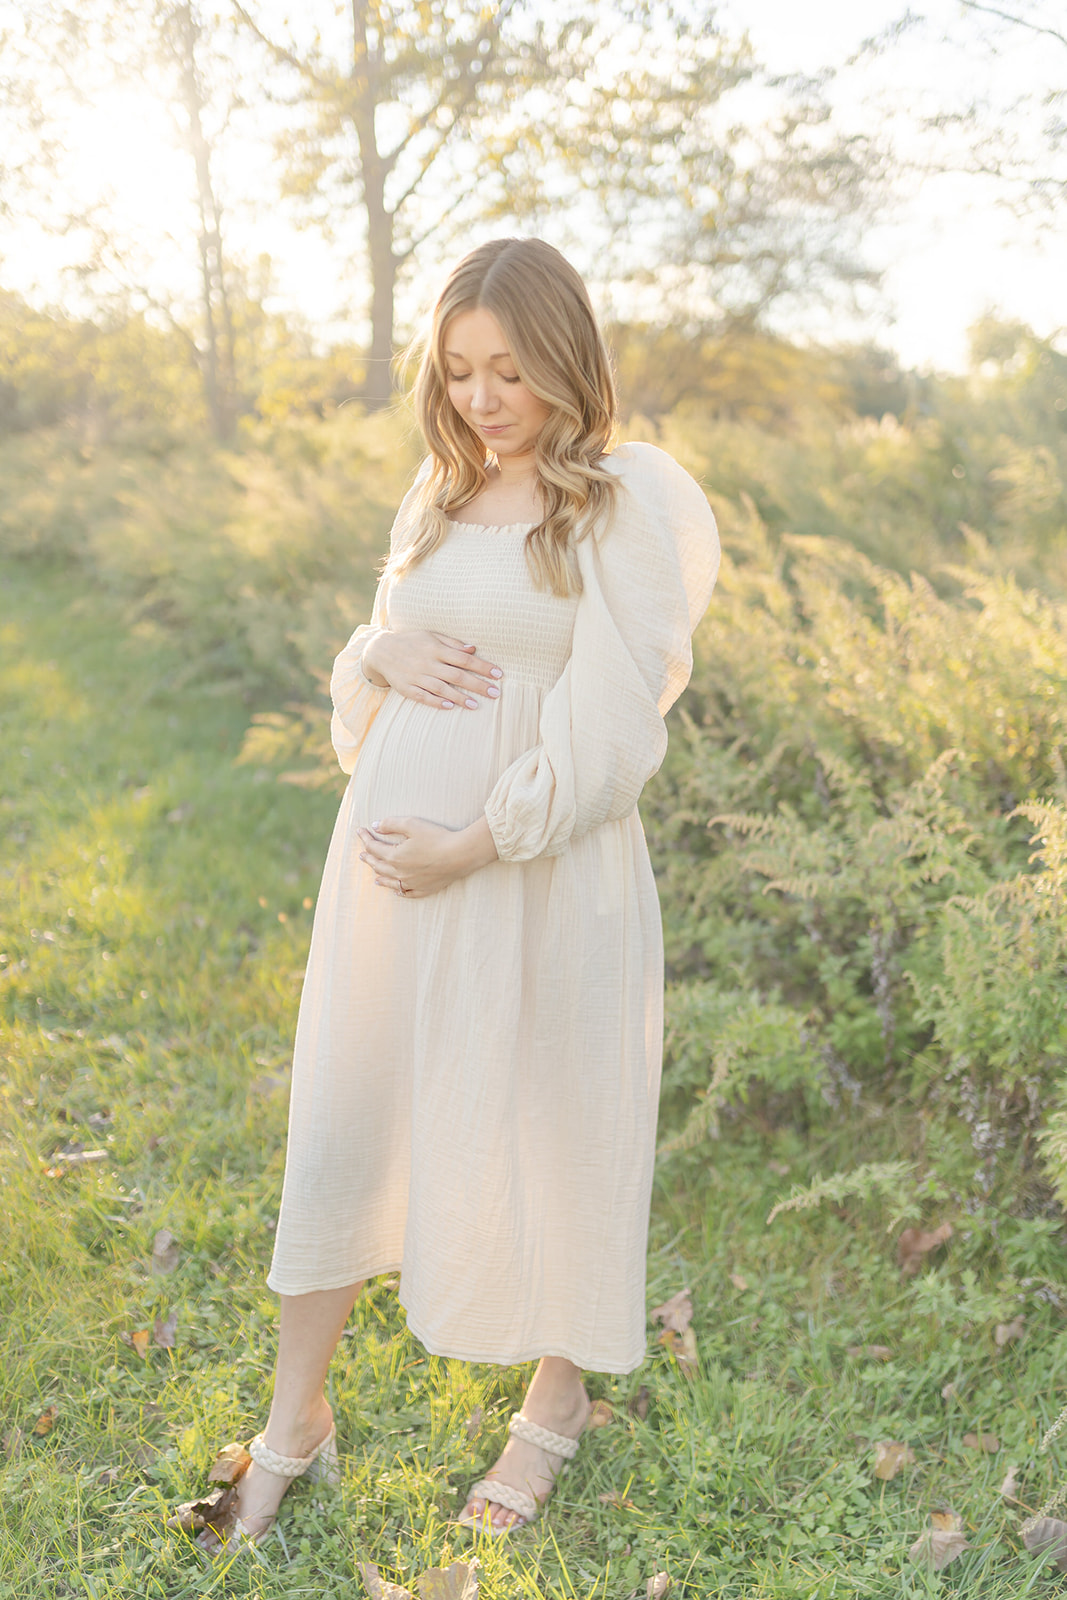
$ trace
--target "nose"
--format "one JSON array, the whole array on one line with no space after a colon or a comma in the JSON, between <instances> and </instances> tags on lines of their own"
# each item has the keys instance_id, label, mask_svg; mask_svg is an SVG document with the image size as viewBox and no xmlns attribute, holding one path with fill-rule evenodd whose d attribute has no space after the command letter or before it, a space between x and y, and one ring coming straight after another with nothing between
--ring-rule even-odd
<instances>
[{"instance_id":1,"label":"nose","mask_svg":"<svg viewBox=\"0 0 1067 1600\"><path fill-rule=\"evenodd\" d=\"M471 400L471 410L480 415L489 415L498 407L498 401L492 391L491 385L488 380L484 379L475 382Z\"/></svg>"}]
</instances>

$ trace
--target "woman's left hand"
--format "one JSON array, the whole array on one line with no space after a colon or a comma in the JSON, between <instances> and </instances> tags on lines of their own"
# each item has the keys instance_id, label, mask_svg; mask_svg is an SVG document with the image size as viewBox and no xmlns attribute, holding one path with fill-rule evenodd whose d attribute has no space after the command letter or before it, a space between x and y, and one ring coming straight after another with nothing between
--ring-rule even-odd
<instances>
[{"instance_id":1,"label":"woman's left hand","mask_svg":"<svg viewBox=\"0 0 1067 1600\"><path fill-rule=\"evenodd\" d=\"M364 848L359 857L374 870L376 884L406 898L419 898L439 892L461 878L497 859L497 851L485 816L466 829L455 830L415 817L388 818L358 830Z\"/></svg>"}]
</instances>

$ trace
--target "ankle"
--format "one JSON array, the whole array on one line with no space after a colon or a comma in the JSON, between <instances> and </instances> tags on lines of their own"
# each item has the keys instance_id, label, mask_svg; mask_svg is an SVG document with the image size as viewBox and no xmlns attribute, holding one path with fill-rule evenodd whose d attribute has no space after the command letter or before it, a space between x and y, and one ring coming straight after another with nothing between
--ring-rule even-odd
<instances>
[{"instance_id":1,"label":"ankle","mask_svg":"<svg viewBox=\"0 0 1067 1600\"><path fill-rule=\"evenodd\" d=\"M278 1453L299 1457L305 1456L321 1442L332 1424L332 1410L324 1396L320 1395L313 1400L295 1407L279 1405L277 1401L273 1404L263 1434L265 1442Z\"/></svg>"}]
</instances>

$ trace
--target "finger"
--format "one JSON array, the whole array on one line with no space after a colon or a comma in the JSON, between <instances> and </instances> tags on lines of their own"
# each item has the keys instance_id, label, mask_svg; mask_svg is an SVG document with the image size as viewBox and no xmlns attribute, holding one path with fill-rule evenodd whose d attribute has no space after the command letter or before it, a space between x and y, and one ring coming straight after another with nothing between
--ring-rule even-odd
<instances>
[{"instance_id":1,"label":"finger","mask_svg":"<svg viewBox=\"0 0 1067 1600\"><path fill-rule=\"evenodd\" d=\"M503 671L493 663L476 655L468 655L461 652L453 652L449 655L442 655L439 665L447 665L456 669L465 674L474 674L480 678L485 678L495 681L503 677Z\"/></svg>"},{"instance_id":2,"label":"finger","mask_svg":"<svg viewBox=\"0 0 1067 1600\"><path fill-rule=\"evenodd\" d=\"M455 706L458 693L454 685L445 684L441 679L442 686L441 693L435 692L414 684L399 688L399 692L411 700L439 709L451 709Z\"/></svg>"},{"instance_id":3,"label":"finger","mask_svg":"<svg viewBox=\"0 0 1067 1600\"><path fill-rule=\"evenodd\" d=\"M387 817L387 818L374 821L371 825L371 832L379 836L386 835L400 835L406 838L411 832L408 819L400 817Z\"/></svg>"},{"instance_id":4,"label":"finger","mask_svg":"<svg viewBox=\"0 0 1067 1600\"><path fill-rule=\"evenodd\" d=\"M443 644L451 648L468 653L476 651L476 645L440 633L434 632L432 636Z\"/></svg>"}]
</instances>

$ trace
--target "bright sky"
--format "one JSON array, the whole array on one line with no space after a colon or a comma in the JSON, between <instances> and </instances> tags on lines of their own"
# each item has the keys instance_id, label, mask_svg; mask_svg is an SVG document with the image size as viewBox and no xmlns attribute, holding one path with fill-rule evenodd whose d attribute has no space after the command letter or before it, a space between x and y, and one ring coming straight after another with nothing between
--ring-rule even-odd
<instances>
[{"instance_id":1,"label":"bright sky","mask_svg":"<svg viewBox=\"0 0 1067 1600\"><path fill-rule=\"evenodd\" d=\"M988 309L1025 320L1046 336L1067 323L1067 233L1064 216L1041 238L1031 223L1018 221L1001 203L1008 191L995 181L951 175L910 182L891 220L868 235L870 263L886 271L880 310L863 326L809 316L792 331L830 338L872 335L898 350L906 363L958 369L964 362L967 326ZM720 16L735 31L748 30L760 60L782 74L841 68L830 91L836 121L844 130L891 126L901 151L918 156L925 147L914 129L921 114L963 106L971 93L989 88L1001 104L1052 83L1067 84L1067 45L1021 30L997 33L993 20L974 16L954 0L911 0L928 24L880 55L847 65L862 41L902 15L903 0L723 0ZM125 96L112 90L71 125L69 182L86 195L100 191L102 174L122 233L133 242L116 269L134 281L147 270L167 274L187 250L188 178L186 158L176 153L165 107L134 87ZM248 260L266 252L273 258L276 304L298 310L319 330L355 337L361 287L345 275L346 262L312 230L296 228L286 205L274 203L253 219L229 218L228 242ZM37 301L71 299L62 269L79 259L85 236L48 237L32 226L10 227L0 248L0 283ZM234 150L234 187L271 192L271 154L263 139ZM1063 28L1063 0L1004 0L1004 7ZM993 36L1000 46L995 57L983 42Z\"/></svg>"}]
</instances>

